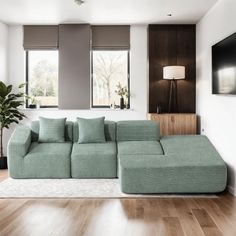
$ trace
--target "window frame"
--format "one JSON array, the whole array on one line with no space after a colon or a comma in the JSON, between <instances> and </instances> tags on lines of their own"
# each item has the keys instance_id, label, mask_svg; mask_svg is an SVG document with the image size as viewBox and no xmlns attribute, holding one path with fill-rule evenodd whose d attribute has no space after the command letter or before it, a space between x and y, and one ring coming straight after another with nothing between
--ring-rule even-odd
<instances>
[{"instance_id":1,"label":"window frame","mask_svg":"<svg viewBox=\"0 0 236 236\"><path fill-rule=\"evenodd\" d=\"M26 61L25 68L25 79L26 83L25 90L27 96L29 96L29 52L32 51L39 51L37 50L26 50L25 53L25 63ZM40 108L58 108L58 104L57 106L50 105L52 106L44 106L40 105ZM29 105L29 100L30 99L26 98L26 103L25 101L26 107L26 108L30 108ZM58 51L56 50L41 50L44 51ZM58 62L58 67L59 65L59 60Z\"/></svg>"},{"instance_id":2,"label":"window frame","mask_svg":"<svg viewBox=\"0 0 236 236\"><path fill-rule=\"evenodd\" d=\"M94 105L93 102L93 70L93 52L96 51L127 51L127 64L128 62L127 69L127 87L129 95L130 93L130 50L128 49L92 49L91 52L91 108L110 108L110 106L102 105ZM130 94L128 97L128 105L130 109Z\"/></svg>"}]
</instances>

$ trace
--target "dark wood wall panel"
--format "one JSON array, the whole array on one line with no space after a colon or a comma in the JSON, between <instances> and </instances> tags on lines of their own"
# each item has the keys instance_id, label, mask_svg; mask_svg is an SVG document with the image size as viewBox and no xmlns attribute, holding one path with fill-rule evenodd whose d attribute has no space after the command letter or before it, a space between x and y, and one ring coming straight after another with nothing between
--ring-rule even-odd
<instances>
[{"instance_id":1,"label":"dark wood wall panel","mask_svg":"<svg viewBox=\"0 0 236 236\"><path fill-rule=\"evenodd\" d=\"M163 80L163 67L170 65L183 65L186 69L186 76L185 80L177 80L178 95L177 93L179 113L195 113L196 79L196 42L195 35L196 30L195 25L150 25L149 28L149 113L156 112L157 106L161 106L163 112L167 112L168 110L169 88L170 84L168 80Z\"/></svg>"}]
</instances>

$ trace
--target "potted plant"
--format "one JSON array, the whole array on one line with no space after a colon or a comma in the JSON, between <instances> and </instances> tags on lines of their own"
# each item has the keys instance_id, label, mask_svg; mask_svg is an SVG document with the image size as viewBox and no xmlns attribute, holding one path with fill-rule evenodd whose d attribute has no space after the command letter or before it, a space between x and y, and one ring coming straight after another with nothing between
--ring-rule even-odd
<instances>
[{"instance_id":1,"label":"potted plant","mask_svg":"<svg viewBox=\"0 0 236 236\"><path fill-rule=\"evenodd\" d=\"M120 109L124 109L125 105L124 104L124 96L127 96L125 95L129 96L128 94L128 90L126 86L122 87L121 83L118 83L117 88L117 90L115 90L115 94L116 92L120 97Z\"/></svg>"},{"instance_id":2,"label":"potted plant","mask_svg":"<svg viewBox=\"0 0 236 236\"><path fill-rule=\"evenodd\" d=\"M32 102L29 104L29 108L34 109L38 108L37 107L38 102L35 97L28 97L28 99Z\"/></svg>"},{"instance_id":3,"label":"potted plant","mask_svg":"<svg viewBox=\"0 0 236 236\"><path fill-rule=\"evenodd\" d=\"M127 88L126 87L126 91L125 95L126 99L126 104L125 102L126 109L129 109L130 107L129 100L130 94Z\"/></svg>"},{"instance_id":4,"label":"potted plant","mask_svg":"<svg viewBox=\"0 0 236 236\"><path fill-rule=\"evenodd\" d=\"M24 93L20 92L16 93L12 92L12 85L8 85L8 86L1 81L0 82L0 146L1 144L0 151L0 169L6 169L7 167L7 158L3 153L3 132L5 128L8 129L11 124L14 123L19 123L19 120L22 120L25 116L21 111L20 113L19 107L24 104ZM19 84L19 89L22 89L25 85L26 84L21 84L20 86Z\"/></svg>"}]
</instances>

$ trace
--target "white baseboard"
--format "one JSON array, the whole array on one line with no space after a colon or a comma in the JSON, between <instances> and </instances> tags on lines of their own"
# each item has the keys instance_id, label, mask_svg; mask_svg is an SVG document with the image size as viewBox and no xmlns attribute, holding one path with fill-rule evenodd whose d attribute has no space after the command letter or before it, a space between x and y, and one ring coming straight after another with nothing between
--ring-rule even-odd
<instances>
[{"instance_id":1,"label":"white baseboard","mask_svg":"<svg viewBox=\"0 0 236 236\"><path fill-rule=\"evenodd\" d=\"M234 187L228 185L227 188L228 192L232 194L234 196L236 196L236 192Z\"/></svg>"}]
</instances>

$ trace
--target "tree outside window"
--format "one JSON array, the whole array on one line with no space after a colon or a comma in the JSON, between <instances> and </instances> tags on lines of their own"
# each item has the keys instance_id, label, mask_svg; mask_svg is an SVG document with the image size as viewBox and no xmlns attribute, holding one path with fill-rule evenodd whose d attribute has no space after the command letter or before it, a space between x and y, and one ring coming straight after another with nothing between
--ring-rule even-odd
<instances>
[{"instance_id":1,"label":"tree outside window","mask_svg":"<svg viewBox=\"0 0 236 236\"><path fill-rule=\"evenodd\" d=\"M58 51L28 51L27 59L28 65L27 77L28 79L27 83L28 87L28 96L33 100L37 102L42 107L53 107L58 106Z\"/></svg>"},{"instance_id":2,"label":"tree outside window","mask_svg":"<svg viewBox=\"0 0 236 236\"><path fill-rule=\"evenodd\" d=\"M92 107L98 107L109 106L114 103L118 105L120 97L115 93L118 83L125 87L129 88L128 80L129 74L128 66L129 60L129 54L127 50L123 51L119 51L115 50L111 51L107 51L93 50L93 67L92 69L93 73L92 78L93 86Z\"/></svg>"}]
</instances>

